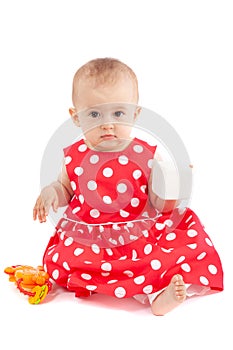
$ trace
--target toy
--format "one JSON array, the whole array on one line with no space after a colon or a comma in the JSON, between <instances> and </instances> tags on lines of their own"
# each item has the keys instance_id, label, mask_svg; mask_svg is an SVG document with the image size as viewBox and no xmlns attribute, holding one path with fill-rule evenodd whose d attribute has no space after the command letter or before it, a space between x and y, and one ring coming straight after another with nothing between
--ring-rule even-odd
<instances>
[{"instance_id":1,"label":"toy","mask_svg":"<svg viewBox=\"0 0 233 350\"><path fill-rule=\"evenodd\" d=\"M42 266L37 266L37 268L25 265L18 265L5 268L4 272L9 275L9 281L14 282L19 290L24 294L29 296L28 300L30 304L38 304L43 301L46 296L51 289L53 284L49 280L49 276L47 272L45 272Z\"/></svg>"},{"instance_id":2,"label":"toy","mask_svg":"<svg viewBox=\"0 0 233 350\"><path fill-rule=\"evenodd\" d=\"M193 166L188 164L184 164L181 162L180 164L176 164L170 160L159 160L154 159L152 167L152 189L155 194L162 199L167 200L182 200L189 199L190 197L192 185L192 170Z\"/></svg>"}]
</instances>

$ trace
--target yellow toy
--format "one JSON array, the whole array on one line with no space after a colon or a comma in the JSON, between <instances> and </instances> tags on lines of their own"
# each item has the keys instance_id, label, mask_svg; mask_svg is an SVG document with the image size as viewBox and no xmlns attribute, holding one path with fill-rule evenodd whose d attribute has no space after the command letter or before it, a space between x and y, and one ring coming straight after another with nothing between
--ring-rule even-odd
<instances>
[{"instance_id":1,"label":"yellow toy","mask_svg":"<svg viewBox=\"0 0 233 350\"><path fill-rule=\"evenodd\" d=\"M51 289L53 284L49 280L49 276L47 272L46 273L41 265L36 268L25 265L17 265L5 268L4 272L9 275L9 281L14 282L19 290L24 294L29 296L28 300L30 304L38 304L43 301L46 296Z\"/></svg>"}]
</instances>

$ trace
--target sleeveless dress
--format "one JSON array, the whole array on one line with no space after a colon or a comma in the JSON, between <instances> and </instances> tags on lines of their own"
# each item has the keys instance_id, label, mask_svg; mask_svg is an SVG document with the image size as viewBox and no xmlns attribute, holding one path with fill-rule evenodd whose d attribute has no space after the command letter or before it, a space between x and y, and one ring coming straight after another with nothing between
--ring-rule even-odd
<instances>
[{"instance_id":1,"label":"sleeveless dress","mask_svg":"<svg viewBox=\"0 0 233 350\"><path fill-rule=\"evenodd\" d=\"M190 208L177 208L173 211L165 214L161 214L151 206L148 196L148 181L156 147L135 137L123 152L101 152L89 149L82 139L64 150L66 168L74 194L63 216L59 221L45 251L43 259L44 267L55 282L73 292L79 297L88 296L94 293L100 293L121 298L131 297L140 294L148 295L161 290L167 286L174 274L181 274L186 284L193 284L219 291L223 290L223 273L220 258L211 240L205 231L196 214Z\"/></svg>"}]
</instances>

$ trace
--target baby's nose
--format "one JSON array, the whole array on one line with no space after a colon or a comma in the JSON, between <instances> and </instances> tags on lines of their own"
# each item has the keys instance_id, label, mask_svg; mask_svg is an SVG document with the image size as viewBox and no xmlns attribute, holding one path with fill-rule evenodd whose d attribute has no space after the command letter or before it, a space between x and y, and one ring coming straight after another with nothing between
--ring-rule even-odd
<instances>
[{"instance_id":1,"label":"baby's nose","mask_svg":"<svg viewBox=\"0 0 233 350\"><path fill-rule=\"evenodd\" d=\"M102 122L102 126L105 128L113 128L114 126L114 118L110 115L112 114L105 114L103 117Z\"/></svg>"},{"instance_id":2,"label":"baby's nose","mask_svg":"<svg viewBox=\"0 0 233 350\"><path fill-rule=\"evenodd\" d=\"M114 128L114 124L110 122L106 122L102 124L101 127L105 130L109 130Z\"/></svg>"}]
</instances>

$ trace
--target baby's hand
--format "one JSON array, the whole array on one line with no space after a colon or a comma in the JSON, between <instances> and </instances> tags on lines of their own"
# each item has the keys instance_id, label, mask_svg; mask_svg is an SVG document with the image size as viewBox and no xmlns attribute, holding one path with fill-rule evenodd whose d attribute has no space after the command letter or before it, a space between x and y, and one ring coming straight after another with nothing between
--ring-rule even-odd
<instances>
[{"instance_id":1,"label":"baby's hand","mask_svg":"<svg viewBox=\"0 0 233 350\"><path fill-rule=\"evenodd\" d=\"M37 199L33 211L33 218L35 221L38 217L38 219L41 223L46 222L46 217L48 216L49 210L51 206L55 212L57 211L59 202L58 195L56 191L53 186L46 186L41 192L41 193Z\"/></svg>"}]
</instances>

